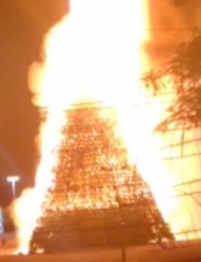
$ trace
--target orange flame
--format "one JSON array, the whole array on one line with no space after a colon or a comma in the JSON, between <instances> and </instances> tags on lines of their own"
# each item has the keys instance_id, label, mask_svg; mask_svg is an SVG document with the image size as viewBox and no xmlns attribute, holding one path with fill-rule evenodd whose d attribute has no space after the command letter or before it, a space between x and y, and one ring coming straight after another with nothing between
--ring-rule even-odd
<instances>
[{"instance_id":1,"label":"orange flame","mask_svg":"<svg viewBox=\"0 0 201 262\"><path fill-rule=\"evenodd\" d=\"M49 112L46 120L41 127L41 161L38 168L34 188L24 192L15 205L16 220L19 230L19 248L21 252L27 253L31 235L42 212L41 207L45 195L51 184L53 174L52 170L58 158L52 151L59 143L61 139L60 131L65 121L61 110L68 109L70 105L78 100L89 98L115 107L119 118L119 129L128 149L131 162L136 162L144 178L150 185L160 209L165 219L170 219L175 203L171 196L173 192L169 174L161 161L161 157L158 150L159 140L151 134L161 115L161 106L157 103L149 103L146 93L143 89L139 79L142 73L148 66L148 60L142 49L142 43L149 39L145 29L147 25L147 1L134 0L71 0L70 14L52 29L47 36L44 45L44 50L46 58L43 64L34 64L30 71L30 84L33 92L38 94L33 102L40 107L47 107ZM171 220L171 226L174 227L174 221Z\"/></svg>"},{"instance_id":2,"label":"orange flame","mask_svg":"<svg viewBox=\"0 0 201 262\"><path fill-rule=\"evenodd\" d=\"M40 106L45 106L49 108L49 113L46 121L41 130L41 150L42 158L36 176L36 185L34 189L24 192L16 204L17 220L20 231L20 250L25 253L28 251L28 246L31 234L41 213L41 207L46 191L50 186L52 175L52 168L56 162L56 156L52 152L53 148L60 142L60 131L64 120L61 112L78 99L89 97L104 103L109 103L116 107L119 114L120 127L128 147L132 161L136 160L136 154L143 140L139 141L139 132L143 130L138 126L137 130L131 123L144 122L146 111L136 114L136 109L132 115L133 109L132 105L134 99L138 102L143 99L139 77L142 72L142 66L140 54L140 44L146 39L142 1L137 1L127 0L125 5L122 0L98 1L90 1L75 0L71 2L71 12L62 22L54 27L47 37L45 42L46 60L43 65L35 64L31 70L31 85L34 91L40 90L36 103ZM146 125L147 130L151 131L153 123ZM148 182L154 186L153 180L147 177ZM157 195L157 186L154 194ZM161 208L164 203L162 200ZM130 146L133 145L134 149Z\"/></svg>"}]
</instances>

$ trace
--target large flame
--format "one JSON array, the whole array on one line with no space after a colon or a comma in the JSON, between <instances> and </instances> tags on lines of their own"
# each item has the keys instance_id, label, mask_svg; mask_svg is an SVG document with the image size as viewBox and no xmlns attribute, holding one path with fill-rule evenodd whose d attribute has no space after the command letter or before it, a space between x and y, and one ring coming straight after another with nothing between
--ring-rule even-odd
<instances>
[{"instance_id":1,"label":"large flame","mask_svg":"<svg viewBox=\"0 0 201 262\"><path fill-rule=\"evenodd\" d=\"M61 139L60 132L65 120L61 110L68 109L70 105L81 99L89 98L115 107L119 118L119 129L128 149L131 161L137 163L144 178L150 185L153 193L164 218L170 221L171 227L175 229L174 219L171 219L172 213L176 200L171 198L173 192L169 175L161 161L158 149L159 141L152 134L153 129L160 118L161 108L158 103L149 104L146 93L143 89L139 79L143 71L149 67L147 58L142 49L142 45L149 37L146 32L148 12L147 0L71 0L69 14L49 32L45 40L44 46L45 60L43 64L34 64L30 71L30 80L31 88L36 95L34 103L40 107L48 107L48 115L41 127L40 140L41 160L36 175L35 188L25 191L15 205L16 219L19 230L19 239L20 251L24 253L28 252L28 247L31 235L42 212L41 207L45 195L51 184L53 174L52 170L58 158L52 151L58 145Z\"/></svg>"}]
</instances>

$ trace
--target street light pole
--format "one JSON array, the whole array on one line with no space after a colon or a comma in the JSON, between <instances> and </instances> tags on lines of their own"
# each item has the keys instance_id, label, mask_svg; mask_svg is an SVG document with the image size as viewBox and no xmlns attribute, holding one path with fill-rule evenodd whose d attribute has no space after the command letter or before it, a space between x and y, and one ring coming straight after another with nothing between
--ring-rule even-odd
<instances>
[{"instance_id":1,"label":"street light pole","mask_svg":"<svg viewBox=\"0 0 201 262\"><path fill-rule=\"evenodd\" d=\"M20 179L20 177L18 176L8 176L7 178L7 182L11 183L13 198L14 200L16 196L16 181L17 183Z\"/></svg>"}]
</instances>

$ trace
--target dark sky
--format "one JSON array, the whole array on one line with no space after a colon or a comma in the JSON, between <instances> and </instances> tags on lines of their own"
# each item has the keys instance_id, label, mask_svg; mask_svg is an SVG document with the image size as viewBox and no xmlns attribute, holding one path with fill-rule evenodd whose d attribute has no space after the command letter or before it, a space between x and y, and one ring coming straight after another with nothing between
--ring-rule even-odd
<instances>
[{"instance_id":1,"label":"dark sky","mask_svg":"<svg viewBox=\"0 0 201 262\"><path fill-rule=\"evenodd\" d=\"M3 195L6 188L5 183L5 178L2 178L2 174L19 172L22 178L21 182L21 186L27 186L32 184L36 166L37 156L37 150L34 142L34 138L38 132L40 117L39 111L31 102L32 95L28 87L27 80L28 70L33 61L40 59L40 49L44 35L53 24L60 19L67 11L67 0L0 0L0 173L1 177L0 182L0 203L7 203L8 199L8 195Z\"/></svg>"}]
</instances>

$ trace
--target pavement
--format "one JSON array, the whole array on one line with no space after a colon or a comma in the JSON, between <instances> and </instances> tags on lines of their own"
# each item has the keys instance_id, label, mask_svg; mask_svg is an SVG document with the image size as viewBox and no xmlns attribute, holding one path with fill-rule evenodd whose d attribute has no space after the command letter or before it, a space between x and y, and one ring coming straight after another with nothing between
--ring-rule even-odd
<instances>
[{"instance_id":1,"label":"pavement","mask_svg":"<svg viewBox=\"0 0 201 262\"><path fill-rule=\"evenodd\" d=\"M11 234L8 234L0 237L0 262L61 262L63 261L68 262L201 262L201 242L191 243L186 244L177 248L169 248L163 249L158 246L154 245L139 246L126 248L126 259L123 261L122 258L122 249L96 249L85 251L81 251L62 254L52 254L30 255L14 255L17 248L17 243L15 235Z\"/></svg>"},{"instance_id":2,"label":"pavement","mask_svg":"<svg viewBox=\"0 0 201 262\"><path fill-rule=\"evenodd\" d=\"M53 254L31 255L10 255L5 253L0 256L0 262L62 262L123 262L153 262L151 261L158 262L201 262L201 245L175 249L162 249L158 247L150 246L137 247L127 248L126 253L126 259L123 261L121 256L122 254L120 249L100 250L93 250L82 252L78 252L62 254Z\"/></svg>"}]
</instances>

